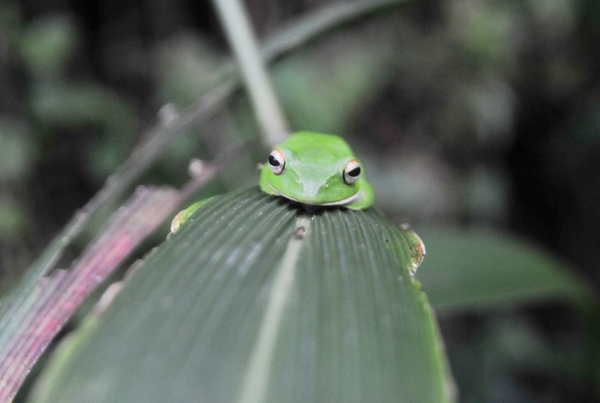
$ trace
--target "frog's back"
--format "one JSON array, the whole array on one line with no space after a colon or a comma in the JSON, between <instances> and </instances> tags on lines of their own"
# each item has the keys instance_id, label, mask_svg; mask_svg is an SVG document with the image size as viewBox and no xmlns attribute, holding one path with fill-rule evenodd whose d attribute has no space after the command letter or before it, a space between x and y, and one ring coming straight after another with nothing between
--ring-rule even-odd
<instances>
[{"instance_id":1,"label":"frog's back","mask_svg":"<svg viewBox=\"0 0 600 403\"><path fill-rule=\"evenodd\" d=\"M281 145L297 153L306 153L308 154L316 150L327 151L333 158L340 157L348 157L354 155L350 147L344 139L336 135L317 133L306 131L301 131L293 134Z\"/></svg>"}]
</instances>

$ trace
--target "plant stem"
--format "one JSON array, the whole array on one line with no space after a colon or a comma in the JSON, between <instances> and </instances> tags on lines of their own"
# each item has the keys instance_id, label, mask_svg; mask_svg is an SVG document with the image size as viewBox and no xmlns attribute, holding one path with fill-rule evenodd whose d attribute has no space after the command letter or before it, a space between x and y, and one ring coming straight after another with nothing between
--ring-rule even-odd
<instances>
[{"instance_id":1,"label":"plant stem","mask_svg":"<svg viewBox=\"0 0 600 403\"><path fill-rule=\"evenodd\" d=\"M289 132L288 126L261 58L255 35L250 24L247 12L241 0L213 0L231 47L238 61L241 73L246 86L257 117L262 130L263 141L269 148L284 140Z\"/></svg>"}]
</instances>

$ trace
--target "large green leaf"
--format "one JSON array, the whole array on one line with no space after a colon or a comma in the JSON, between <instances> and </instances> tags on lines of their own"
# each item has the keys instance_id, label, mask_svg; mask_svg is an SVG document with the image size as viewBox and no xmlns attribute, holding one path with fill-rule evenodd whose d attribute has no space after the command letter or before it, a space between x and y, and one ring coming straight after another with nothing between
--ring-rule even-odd
<instances>
[{"instance_id":1,"label":"large green leaf","mask_svg":"<svg viewBox=\"0 0 600 403\"><path fill-rule=\"evenodd\" d=\"M264 402L448 402L451 384L434 317L418 283L411 278L413 236L391 224L374 211L354 211L335 209L309 214L254 188L211 199L190 221L146 259L102 317L92 319L58 350L32 401L37 402Z\"/></svg>"}]
</instances>

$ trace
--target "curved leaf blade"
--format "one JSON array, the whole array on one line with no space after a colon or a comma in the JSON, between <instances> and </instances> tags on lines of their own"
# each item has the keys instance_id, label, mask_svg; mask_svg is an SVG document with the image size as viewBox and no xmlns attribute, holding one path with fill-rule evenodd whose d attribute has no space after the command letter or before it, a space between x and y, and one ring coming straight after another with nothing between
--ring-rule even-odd
<instances>
[{"instance_id":1,"label":"curved leaf blade","mask_svg":"<svg viewBox=\"0 0 600 403\"><path fill-rule=\"evenodd\" d=\"M410 237L373 211L329 210L313 214L297 210L284 201L262 194L256 187L211 200L179 232L147 258L102 317L94 319L61 348L33 400L37 402L72 401L104 402L125 401L163 402L167 401L272 402L341 401L448 402L449 377L434 318L424 295L410 275Z\"/></svg>"},{"instance_id":2,"label":"curved leaf blade","mask_svg":"<svg viewBox=\"0 0 600 403\"><path fill-rule=\"evenodd\" d=\"M561 298L572 301L582 298L590 298L592 294L582 281L571 274L566 264L542 249L523 239L487 228L460 229L455 227L431 227L418 230L427 244L428 256L417 275L436 310L476 309L493 306Z\"/></svg>"}]
</instances>

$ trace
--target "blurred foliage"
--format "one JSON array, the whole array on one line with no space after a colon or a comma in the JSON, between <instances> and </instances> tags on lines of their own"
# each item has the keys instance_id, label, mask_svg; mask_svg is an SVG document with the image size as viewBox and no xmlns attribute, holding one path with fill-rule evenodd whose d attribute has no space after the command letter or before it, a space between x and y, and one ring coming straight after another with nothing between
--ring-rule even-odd
<instances>
[{"instance_id":1,"label":"blurred foliage","mask_svg":"<svg viewBox=\"0 0 600 403\"><path fill-rule=\"evenodd\" d=\"M408 221L418 230L420 225L443 222L455 226L477 225L501 228L535 240L570 263L575 273L589 282L597 293L600 288L600 247L596 231L600 223L600 59L600 4L593 0L467 0L448 2L431 0L414 3L338 28L274 63L271 72L293 128L340 133L348 138L363 160L378 197L378 205L398 223ZM179 111L224 78L229 52L208 2L164 2L142 3L125 0L119 3L11 0L0 4L0 276L24 269L75 211L91 197L149 127L157 121L157 111L167 102ZM582 324L576 319L596 307L569 309L533 308L483 312L472 306L476 313L442 318L442 329L463 401L568 401L574 395L581 401L600 401L600 341L589 342L597 364L590 368L574 357L548 362L552 353L593 335L593 324ZM254 135L256 128L243 95L238 94L230 109L173 145L143 182L182 183L188 159L194 156L209 157L231 145L236 137ZM247 0L258 34L264 38L291 19L331 2L324 0ZM231 188L256 181L255 157L244 154L245 168L225 173L224 185ZM542 359L532 359L533 366L517 358L533 355ZM521 354L508 349L532 345ZM486 382L473 379L483 372Z\"/></svg>"}]
</instances>

